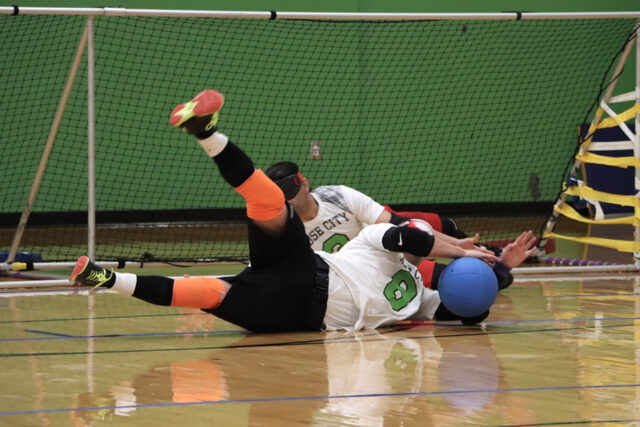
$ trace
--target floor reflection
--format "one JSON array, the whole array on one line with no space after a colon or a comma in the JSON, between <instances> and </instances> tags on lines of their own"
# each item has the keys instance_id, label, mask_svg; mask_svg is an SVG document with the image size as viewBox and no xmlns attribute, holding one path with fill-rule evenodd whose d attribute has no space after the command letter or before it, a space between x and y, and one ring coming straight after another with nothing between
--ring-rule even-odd
<instances>
[{"instance_id":1,"label":"floor reflection","mask_svg":"<svg viewBox=\"0 0 640 427\"><path fill-rule=\"evenodd\" d=\"M462 340L452 336L436 337L433 326L427 325L409 329L404 328L348 333L305 334L300 341L297 334L250 335L228 344L226 348L212 351L206 359L173 361L169 353L165 363L145 364L144 359L139 361L136 374L129 379L112 384L105 378L96 379L97 383L105 385L102 391L77 393L74 403L74 418L82 424L113 420L118 417L138 417L141 408L151 405L185 405L227 403L241 403L249 406L247 421L251 424L275 418L284 424L297 423L316 425L383 425L391 419L396 423L423 423L428 419L437 424L439 411L427 411L430 406L447 406L449 413L472 414L496 407L496 394L501 382L500 365L489 336L478 330L476 335ZM278 403L295 401L295 411L279 412Z\"/></svg>"}]
</instances>

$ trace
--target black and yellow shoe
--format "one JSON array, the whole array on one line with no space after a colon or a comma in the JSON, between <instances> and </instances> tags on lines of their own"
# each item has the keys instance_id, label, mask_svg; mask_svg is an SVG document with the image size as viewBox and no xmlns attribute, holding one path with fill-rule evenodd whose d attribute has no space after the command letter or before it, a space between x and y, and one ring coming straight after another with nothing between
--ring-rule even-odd
<instances>
[{"instance_id":1,"label":"black and yellow shoe","mask_svg":"<svg viewBox=\"0 0 640 427\"><path fill-rule=\"evenodd\" d=\"M81 256L77 261L74 269L71 274L70 278L70 282L90 286L93 288L102 287L111 288L115 281L115 276L112 270L107 269L95 264L86 256Z\"/></svg>"}]
</instances>

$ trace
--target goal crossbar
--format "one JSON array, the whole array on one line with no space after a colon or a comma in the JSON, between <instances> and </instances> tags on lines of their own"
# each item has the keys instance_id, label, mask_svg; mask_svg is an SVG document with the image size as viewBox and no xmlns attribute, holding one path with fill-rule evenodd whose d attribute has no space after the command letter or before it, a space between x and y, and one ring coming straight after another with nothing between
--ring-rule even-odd
<instances>
[{"instance_id":1,"label":"goal crossbar","mask_svg":"<svg viewBox=\"0 0 640 427\"><path fill-rule=\"evenodd\" d=\"M304 20L451 20L547 20L554 19L567 20L590 19L640 19L640 11L598 12L522 12L480 13L368 13L352 12L348 13L334 12L244 11L175 10L165 9L136 9L107 7L99 8L76 8L0 6L0 14L9 15L60 15L113 16L178 17L266 19L270 20L279 19Z\"/></svg>"}]
</instances>

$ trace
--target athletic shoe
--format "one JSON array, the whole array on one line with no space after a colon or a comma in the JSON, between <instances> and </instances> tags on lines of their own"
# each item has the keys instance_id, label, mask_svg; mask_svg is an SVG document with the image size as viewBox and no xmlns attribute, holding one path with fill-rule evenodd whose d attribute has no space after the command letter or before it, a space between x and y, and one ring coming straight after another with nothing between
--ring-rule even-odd
<instances>
[{"instance_id":1,"label":"athletic shoe","mask_svg":"<svg viewBox=\"0 0 640 427\"><path fill-rule=\"evenodd\" d=\"M71 282L91 286L92 288L103 287L111 288L116 280L113 271L104 268L94 263L86 256L81 256L77 261L74 269L71 274L70 279Z\"/></svg>"},{"instance_id":2,"label":"athletic shoe","mask_svg":"<svg viewBox=\"0 0 640 427\"><path fill-rule=\"evenodd\" d=\"M185 132L196 135L215 132L219 116L219 112L224 103L224 96L215 90L207 89L199 93L191 101L176 106L170 116L170 125L176 127L181 127Z\"/></svg>"}]
</instances>

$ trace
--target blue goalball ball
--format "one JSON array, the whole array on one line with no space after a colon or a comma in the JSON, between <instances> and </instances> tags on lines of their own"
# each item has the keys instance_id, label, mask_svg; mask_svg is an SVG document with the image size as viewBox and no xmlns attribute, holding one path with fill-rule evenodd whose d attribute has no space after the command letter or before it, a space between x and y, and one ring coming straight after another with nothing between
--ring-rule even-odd
<instances>
[{"instance_id":1,"label":"blue goalball ball","mask_svg":"<svg viewBox=\"0 0 640 427\"><path fill-rule=\"evenodd\" d=\"M478 316L486 312L495 301L498 291L498 280L492 268L484 262L475 258L460 258L450 263L442 272L438 282L438 291L442 302L447 309L458 316L470 318Z\"/></svg>"}]
</instances>

